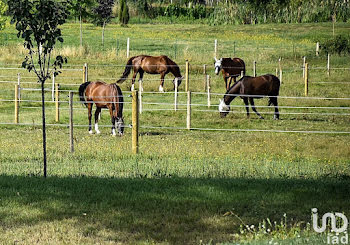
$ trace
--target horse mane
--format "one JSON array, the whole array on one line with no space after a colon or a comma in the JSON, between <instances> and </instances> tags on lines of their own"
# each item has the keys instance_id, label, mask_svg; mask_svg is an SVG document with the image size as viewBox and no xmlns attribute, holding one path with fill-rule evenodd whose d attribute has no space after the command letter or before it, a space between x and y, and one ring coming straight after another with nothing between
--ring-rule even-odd
<instances>
[{"instance_id":1,"label":"horse mane","mask_svg":"<svg viewBox=\"0 0 350 245\"><path fill-rule=\"evenodd\" d=\"M166 60L167 61L167 65L175 77L181 77L181 74L179 66L172 60L167 56L163 56Z\"/></svg>"}]
</instances>

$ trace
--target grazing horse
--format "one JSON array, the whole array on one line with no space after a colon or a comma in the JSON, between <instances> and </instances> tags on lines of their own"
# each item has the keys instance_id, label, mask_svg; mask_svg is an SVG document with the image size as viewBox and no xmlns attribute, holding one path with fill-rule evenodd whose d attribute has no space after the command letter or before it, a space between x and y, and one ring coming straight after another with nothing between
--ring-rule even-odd
<instances>
[{"instance_id":1,"label":"grazing horse","mask_svg":"<svg viewBox=\"0 0 350 245\"><path fill-rule=\"evenodd\" d=\"M227 90L231 87L232 78L234 79L234 83L236 83L236 78L242 74L242 76L245 76L246 68L245 69L245 64L243 60L239 58L224 58L218 59L214 58L215 60L214 66L215 68L215 73L217 76L222 68L222 72L226 87L226 91ZM229 83L228 84L228 79L230 79Z\"/></svg>"},{"instance_id":2,"label":"grazing horse","mask_svg":"<svg viewBox=\"0 0 350 245\"><path fill-rule=\"evenodd\" d=\"M161 82L159 88L159 92L164 92L163 83L164 85L164 79L165 75L171 72L175 77L173 81L174 87L180 85L183 78L181 75L180 70L177 64L168 57L164 55L155 57L155 56L140 55L136 56L130 58L127 63L125 69L121 78L116 83L121 83L125 81L130 73L132 67L133 69L132 85L131 90L134 90L134 85L136 77L138 73L140 74L139 81L141 86L140 89L141 91L143 89L141 83L143 78L144 72L151 74L161 74Z\"/></svg>"},{"instance_id":3,"label":"grazing horse","mask_svg":"<svg viewBox=\"0 0 350 245\"><path fill-rule=\"evenodd\" d=\"M98 119L102 108L108 108L110 113L112 124L112 135L115 136L116 135L115 126L117 125L118 134L122 137L124 130L124 124L122 115L123 109L123 96L121 90L118 85L114 84L108 84L104 82L100 81L94 82L86 82L80 85L79 92L80 100L86 105L88 109L89 129L89 133L92 134L93 133L91 125L92 109L94 102L97 107L95 113L95 130L98 135L100 132L98 128Z\"/></svg>"},{"instance_id":4,"label":"grazing horse","mask_svg":"<svg viewBox=\"0 0 350 245\"><path fill-rule=\"evenodd\" d=\"M243 100L245 104L247 113L247 117L249 117L249 107L248 100L250 103L253 111L258 115L260 119L264 119L257 111L254 104L254 98L258 99L268 95L269 99L269 105L273 104L275 108L274 119L279 119L279 115L277 97L279 95L280 81L276 76L269 74L256 77L245 76L241 78L238 82L228 89L223 99L220 99L219 109L221 117L225 117L229 113L230 109L229 105L235 97L240 96Z\"/></svg>"}]
</instances>

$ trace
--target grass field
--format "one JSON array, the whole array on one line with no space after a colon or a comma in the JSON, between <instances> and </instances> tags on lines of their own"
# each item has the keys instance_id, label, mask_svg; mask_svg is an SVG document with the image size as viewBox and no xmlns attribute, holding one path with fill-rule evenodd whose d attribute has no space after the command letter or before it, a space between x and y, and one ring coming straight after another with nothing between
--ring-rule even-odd
<instances>
[{"instance_id":1,"label":"grass field","mask_svg":"<svg viewBox=\"0 0 350 245\"><path fill-rule=\"evenodd\" d=\"M112 244L116 243L141 244L327 244L326 234L319 235L312 230L311 208L317 207L320 215L327 212L342 212L349 217L350 211L350 167L349 132L350 121L349 112L350 100L329 98L350 98L349 68L349 56L331 56L331 76L327 76L325 55L315 56L315 43L331 37L331 23L216 27L200 25L131 25L128 29L109 24L104 48L100 44L100 29L88 24L84 24L84 46L79 48L78 25L71 22L63 27L66 42L56 50L68 57L67 69L56 80L63 90L76 90L82 81L82 64L89 63L89 80L101 79L112 83L121 75L127 60L125 56L126 37L131 39L131 56L145 53L155 55L166 54L179 64L183 73L186 58L190 63L190 88L192 92L192 127L223 130L230 129L236 132L178 129L186 127L186 94L179 94L179 111L173 111L173 94L144 93L143 98L143 111L140 117L140 154L136 156L131 153L131 131L128 127L123 137L111 138L108 111L103 111L101 121L101 135L88 135L87 125L87 110L78 103L74 104L74 133L75 153L69 153L69 142L67 92L61 92L61 117L59 123L55 122L53 103L47 102L47 122L54 125L48 127L48 179L42 179L41 117L39 92L23 90L20 108L20 122L28 126L13 125L14 107L13 100L17 72L21 73L22 88L38 88L33 75L19 69L1 69L18 67L24 56L20 40L15 39L14 27L5 28L0 38L0 117L0 233L0 244L27 244L31 243L52 244ZM238 56L246 61L248 74L252 75L252 63L257 60L257 74L274 73L278 65L278 58L282 57L283 79L280 95L284 97L304 97L304 87L302 75L302 56L306 56L310 67L310 87L309 98L280 98L281 121L272 121L272 108L265 108L268 99L257 100L256 104L266 119L261 121L253 114L246 120L242 100L237 98L232 104L234 112L224 119L220 118L217 109L218 100L222 95L212 95L212 106L208 109L205 91L203 65L207 63L207 72L210 76L212 93L224 94L222 77L213 73L214 38L219 40L218 56ZM121 85L126 101L124 114L126 125L131 124L131 117L129 92L130 84L130 80ZM145 74L145 92L158 91L159 77ZM333 133L305 133L251 132L246 130L305 131L325 131ZM349 33L350 23L337 23L336 33ZM171 91L173 77L169 74L165 83L166 91ZM47 92L46 99L50 101L51 93ZM180 85L180 92L184 92L184 85Z\"/></svg>"}]
</instances>

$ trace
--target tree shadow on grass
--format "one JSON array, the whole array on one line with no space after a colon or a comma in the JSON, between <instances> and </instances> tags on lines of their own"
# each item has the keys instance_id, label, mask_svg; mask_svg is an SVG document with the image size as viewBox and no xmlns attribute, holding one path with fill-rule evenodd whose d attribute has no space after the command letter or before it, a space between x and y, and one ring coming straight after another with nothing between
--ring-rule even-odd
<instances>
[{"instance_id":1,"label":"tree shadow on grass","mask_svg":"<svg viewBox=\"0 0 350 245\"><path fill-rule=\"evenodd\" d=\"M229 178L216 179L176 178L157 178L151 179L129 178L67 177L50 177L46 179L34 177L10 176L2 175L0 179L0 225L12 227L36 225L45 222L63 221L72 218L77 220L76 225L83 236L96 236L99 240L132 243L136 241L168 242L174 244L197 244L201 241L208 242L212 239L216 242L232 240L232 234L239 232L240 219L246 224L257 224L267 218L278 221L286 214L290 223L303 222L310 222L311 208L317 207L321 214L332 211L340 211L348 215L350 210L350 199L348 192L350 185L349 179L340 179L324 178L316 180L294 179L251 179ZM226 216L224 214L231 211L241 218L232 215ZM98 232L101 230L109 230L108 235Z\"/></svg>"}]
</instances>

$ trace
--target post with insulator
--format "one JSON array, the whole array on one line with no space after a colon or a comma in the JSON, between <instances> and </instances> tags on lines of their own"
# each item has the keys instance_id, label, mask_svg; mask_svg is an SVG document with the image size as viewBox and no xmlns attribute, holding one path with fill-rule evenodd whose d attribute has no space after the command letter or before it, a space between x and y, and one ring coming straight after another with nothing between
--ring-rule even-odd
<instances>
[{"instance_id":1,"label":"post with insulator","mask_svg":"<svg viewBox=\"0 0 350 245\"><path fill-rule=\"evenodd\" d=\"M139 133L139 106L138 101L139 103L138 96L138 91L136 90L135 89L132 93L132 150L133 154L138 154L139 150L139 144L138 139Z\"/></svg>"}]
</instances>

